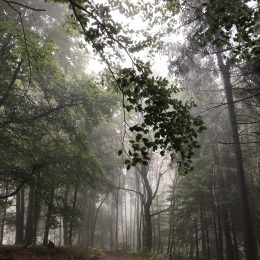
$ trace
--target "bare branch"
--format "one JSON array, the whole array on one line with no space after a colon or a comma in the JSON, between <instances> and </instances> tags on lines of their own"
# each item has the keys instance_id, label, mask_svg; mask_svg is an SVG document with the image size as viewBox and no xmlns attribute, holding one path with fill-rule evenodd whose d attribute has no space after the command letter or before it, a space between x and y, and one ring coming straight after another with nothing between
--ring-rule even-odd
<instances>
[{"instance_id":1,"label":"bare branch","mask_svg":"<svg viewBox=\"0 0 260 260\"><path fill-rule=\"evenodd\" d=\"M156 188L153 194L152 199L152 201L155 197L158 191L160 183L160 181L162 177L168 170L169 169L165 170L163 173L159 173L159 176L157 182Z\"/></svg>"},{"instance_id":2,"label":"bare branch","mask_svg":"<svg viewBox=\"0 0 260 260\"><path fill-rule=\"evenodd\" d=\"M255 144L259 144L260 142L260 141L252 141L248 142L241 142L238 144L239 143L225 142L218 142L218 144L222 144L235 145L240 145Z\"/></svg>"},{"instance_id":3,"label":"bare branch","mask_svg":"<svg viewBox=\"0 0 260 260\"><path fill-rule=\"evenodd\" d=\"M230 104L229 102L225 102L225 103L220 104L207 109L196 114L196 116L204 113L217 108L223 106L225 106ZM232 102L233 104L249 99L260 95L260 93L256 93L256 94L250 96L237 100L236 100Z\"/></svg>"},{"instance_id":4,"label":"bare branch","mask_svg":"<svg viewBox=\"0 0 260 260\"><path fill-rule=\"evenodd\" d=\"M9 5L10 4L17 5L25 8L31 10L39 12L44 11L46 11L46 9L42 9L36 8L26 5L13 1L6 0L2 0Z\"/></svg>"},{"instance_id":5,"label":"bare branch","mask_svg":"<svg viewBox=\"0 0 260 260\"><path fill-rule=\"evenodd\" d=\"M169 209L172 207L168 207L166 208L161 210L153 213L149 215L152 217L156 215L158 215L164 212L169 211Z\"/></svg>"},{"instance_id":6,"label":"bare branch","mask_svg":"<svg viewBox=\"0 0 260 260\"><path fill-rule=\"evenodd\" d=\"M8 194L2 195L0 193L0 199L5 199L13 196L16 195L23 186L25 183L23 182L21 183L20 184L13 192L12 192Z\"/></svg>"}]
</instances>

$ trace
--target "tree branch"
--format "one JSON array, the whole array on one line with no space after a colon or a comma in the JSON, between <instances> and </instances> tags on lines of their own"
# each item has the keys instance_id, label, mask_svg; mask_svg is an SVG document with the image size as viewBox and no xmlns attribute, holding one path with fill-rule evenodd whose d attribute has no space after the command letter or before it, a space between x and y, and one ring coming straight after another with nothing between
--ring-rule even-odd
<instances>
[{"instance_id":1,"label":"tree branch","mask_svg":"<svg viewBox=\"0 0 260 260\"><path fill-rule=\"evenodd\" d=\"M22 188L25 183L23 182L21 183L20 184L13 192L12 192L8 194L2 195L0 193L0 199L5 199L13 196L18 193L21 188Z\"/></svg>"},{"instance_id":2,"label":"tree branch","mask_svg":"<svg viewBox=\"0 0 260 260\"><path fill-rule=\"evenodd\" d=\"M159 211L155 212L149 215L152 217L156 215L158 215L169 210L171 207L170 206L166 208Z\"/></svg>"},{"instance_id":3,"label":"tree branch","mask_svg":"<svg viewBox=\"0 0 260 260\"><path fill-rule=\"evenodd\" d=\"M26 5L25 5L21 3L15 2L16 1L2 0L9 5L9 4L13 5L12 4L20 6L25 8L31 10L39 12L42 11L46 11L46 9L42 9L36 8Z\"/></svg>"},{"instance_id":4,"label":"tree branch","mask_svg":"<svg viewBox=\"0 0 260 260\"><path fill-rule=\"evenodd\" d=\"M196 114L196 116L204 113L217 108L223 106L231 104L229 102L225 102L225 103L220 104L207 109ZM236 100L232 102L233 104L249 99L260 95L260 93L256 93L256 94L250 96L237 100Z\"/></svg>"}]
</instances>

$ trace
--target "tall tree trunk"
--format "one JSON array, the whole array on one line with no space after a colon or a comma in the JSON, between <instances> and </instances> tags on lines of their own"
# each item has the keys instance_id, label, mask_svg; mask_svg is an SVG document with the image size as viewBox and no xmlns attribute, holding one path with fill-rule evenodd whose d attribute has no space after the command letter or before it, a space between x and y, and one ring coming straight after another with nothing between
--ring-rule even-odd
<instances>
[{"instance_id":1,"label":"tall tree trunk","mask_svg":"<svg viewBox=\"0 0 260 260\"><path fill-rule=\"evenodd\" d=\"M140 209L140 197L138 196L136 200L136 246L137 252L140 252L141 250L141 226ZM140 187L140 183L139 176L136 168L135 172L136 180L136 190L139 191Z\"/></svg>"},{"instance_id":2,"label":"tall tree trunk","mask_svg":"<svg viewBox=\"0 0 260 260\"><path fill-rule=\"evenodd\" d=\"M217 213L217 217L218 235L218 242L219 242L218 246L219 258L220 260L224 260L223 237L223 230L222 226L223 220L223 212L222 208L223 206L220 201L223 201L223 194L225 194L224 189L224 181L223 176L220 172L219 174L218 183L219 185L219 189L217 199L216 209ZM220 160L220 166L221 164L221 158Z\"/></svg>"},{"instance_id":3,"label":"tall tree trunk","mask_svg":"<svg viewBox=\"0 0 260 260\"><path fill-rule=\"evenodd\" d=\"M53 187L51 188L50 197L48 203L47 213L45 226L43 242L43 245L47 246L48 242L49 232L51 225L51 219L53 212L53 207L54 193L54 189Z\"/></svg>"},{"instance_id":4,"label":"tall tree trunk","mask_svg":"<svg viewBox=\"0 0 260 260\"><path fill-rule=\"evenodd\" d=\"M192 259L193 257L194 248L193 233L193 229L192 224L191 222L189 229L189 258Z\"/></svg>"},{"instance_id":5,"label":"tall tree trunk","mask_svg":"<svg viewBox=\"0 0 260 260\"><path fill-rule=\"evenodd\" d=\"M199 208L200 216L200 229L201 233L202 249L202 258L205 259L207 258L207 254L206 237L205 227L204 214L203 205L200 205L200 210Z\"/></svg>"},{"instance_id":6,"label":"tall tree trunk","mask_svg":"<svg viewBox=\"0 0 260 260\"><path fill-rule=\"evenodd\" d=\"M98 216L98 213L102 206L108 195L108 192L103 199L101 201L95 212L95 215L93 223L93 227L91 239L91 247L95 246L94 245L95 230Z\"/></svg>"},{"instance_id":7,"label":"tall tree trunk","mask_svg":"<svg viewBox=\"0 0 260 260\"><path fill-rule=\"evenodd\" d=\"M144 251L149 252L151 251L153 242L152 229L152 218L150 210L151 210L151 206L153 197L152 191L148 178L148 169L145 165L141 165L141 175L143 180L144 186L144 188L146 192L146 199L143 203L144 222L143 233L143 245Z\"/></svg>"},{"instance_id":8,"label":"tall tree trunk","mask_svg":"<svg viewBox=\"0 0 260 260\"><path fill-rule=\"evenodd\" d=\"M110 250L113 251L114 251L114 240L115 242L114 233L114 218L115 220L114 214L115 216L114 212L113 201L114 203L113 196L110 197L112 197L112 201L111 205L112 205L110 209L110 233L109 231L110 235Z\"/></svg>"},{"instance_id":9,"label":"tall tree trunk","mask_svg":"<svg viewBox=\"0 0 260 260\"><path fill-rule=\"evenodd\" d=\"M157 251L158 255L160 253L161 241L161 219L160 214L158 214L157 221L158 221L157 232ZM160 208L159 209L159 204L158 195L156 199L157 208L157 212L159 212Z\"/></svg>"},{"instance_id":10,"label":"tall tree trunk","mask_svg":"<svg viewBox=\"0 0 260 260\"><path fill-rule=\"evenodd\" d=\"M223 212L224 229L226 245L226 260L235 260L234 249L232 241L230 229L229 218L228 213L226 209L224 209Z\"/></svg>"},{"instance_id":11,"label":"tall tree trunk","mask_svg":"<svg viewBox=\"0 0 260 260\"><path fill-rule=\"evenodd\" d=\"M0 244L2 247L4 235L5 222L6 218L7 204L8 200L9 199L5 198L4 203L3 213L1 221L1 225L0 240ZM6 187L5 192L6 196L8 194L9 186L8 188L8 183L6 183Z\"/></svg>"},{"instance_id":12,"label":"tall tree trunk","mask_svg":"<svg viewBox=\"0 0 260 260\"><path fill-rule=\"evenodd\" d=\"M170 206L169 221L168 238L167 241L167 254L170 255L171 251L170 249L171 241L173 230L173 201L171 198L170 202L171 204Z\"/></svg>"},{"instance_id":13,"label":"tall tree trunk","mask_svg":"<svg viewBox=\"0 0 260 260\"><path fill-rule=\"evenodd\" d=\"M34 205L34 201L35 191L33 187L31 185L29 189L29 194L27 210L26 226L25 231L25 240L26 246L31 245L33 242L34 224L34 212L35 214Z\"/></svg>"},{"instance_id":14,"label":"tall tree trunk","mask_svg":"<svg viewBox=\"0 0 260 260\"><path fill-rule=\"evenodd\" d=\"M119 212L119 189L118 189L115 195L116 209L115 230L115 238L116 250L117 252L119 248L118 233L118 228ZM118 186L119 188L121 184L120 179L120 175L119 178L119 182Z\"/></svg>"},{"instance_id":15,"label":"tall tree trunk","mask_svg":"<svg viewBox=\"0 0 260 260\"><path fill-rule=\"evenodd\" d=\"M31 244L35 245L36 243L37 235L38 225L40 217L41 209L41 189L38 187L41 185L37 185L38 188L34 190L34 216L33 233L33 243Z\"/></svg>"},{"instance_id":16,"label":"tall tree trunk","mask_svg":"<svg viewBox=\"0 0 260 260\"><path fill-rule=\"evenodd\" d=\"M15 244L18 245L22 244L24 241L24 189L22 188L16 195L16 229Z\"/></svg>"},{"instance_id":17,"label":"tall tree trunk","mask_svg":"<svg viewBox=\"0 0 260 260\"><path fill-rule=\"evenodd\" d=\"M228 106L229 118L234 146L234 151L235 155L238 178L242 207L243 220L244 224L245 242L246 260L256 260L258 259L256 243L255 235L253 229L249 202L244 169L243 160L238 129L237 121L236 117L235 108L233 97L231 80L230 75L230 66L224 64L222 56L219 51L217 54L218 65L223 79L227 102Z\"/></svg>"},{"instance_id":18,"label":"tall tree trunk","mask_svg":"<svg viewBox=\"0 0 260 260\"><path fill-rule=\"evenodd\" d=\"M199 260L200 260L199 246L198 231L198 225L196 219L195 220L195 224L194 222L195 230L195 234L196 248L196 259Z\"/></svg>"},{"instance_id":19,"label":"tall tree trunk","mask_svg":"<svg viewBox=\"0 0 260 260\"><path fill-rule=\"evenodd\" d=\"M206 211L206 207L204 199L203 201L203 209L205 224L205 230L206 236L207 248L208 260L211 260L210 245L209 238L208 223Z\"/></svg>"},{"instance_id":20,"label":"tall tree trunk","mask_svg":"<svg viewBox=\"0 0 260 260\"><path fill-rule=\"evenodd\" d=\"M104 248L104 225L103 214L103 210L101 206L100 219L101 217L101 243L100 241L101 245L101 248Z\"/></svg>"},{"instance_id":21,"label":"tall tree trunk","mask_svg":"<svg viewBox=\"0 0 260 260\"><path fill-rule=\"evenodd\" d=\"M69 243L69 213L68 215L69 208L68 197L69 199L70 185L68 184L66 184L65 191L63 206L64 207L63 222L63 235L64 245L68 245Z\"/></svg>"},{"instance_id":22,"label":"tall tree trunk","mask_svg":"<svg viewBox=\"0 0 260 260\"><path fill-rule=\"evenodd\" d=\"M124 207L125 213L124 211L125 221L125 245L127 250L128 246L128 230L127 215L127 200L126 191L124 191L122 197L124 197L124 202L126 202L122 205L126 205Z\"/></svg>"},{"instance_id":23,"label":"tall tree trunk","mask_svg":"<svg viewBox=\"0 0 260 260\"><path fill-rule=\"evenodd\" d=\"M129 246L132 250L133 247L132 240L132 233L133 227L132 223L133 225L132 220L132 197L130 194L129 199L129 215L130 213L129 220Z\"/></svg>"},{"instance_id":24,"label":"tall tree trunk","mask_svg":"<svg viewBox=\"0 0 260 260\"><path fill-rule=\"evenodd\" d=\"M149 252L151 251L152 247L152 221L151 217L150 208L151 204L149 203L145 203L144 206L144 220L143 237L143 243L144 251Z\"/></svg>"},{"instance_id":25,"label":"tall tree trunk","mask_svg":"<svg viewBox=\"0 0 260 260\"><path fill-rule=\"evenodd\" d=\"M125 239L124 224L124 208L123 204L124 206L123 197L123 193L121 196L120 205L121 203L120 208L120 217L121 221L120 225L121 225L122 238L122 242L123 244L125 243ZM120 193L119 194L120 196Z\"/></svg>"},{"instance_id":26,"label":"tall tree trunk","mask_svg":"<svg viewBox=\"0 0 260 260\"><path fill-rule=\"evenodd\" d=\"M220 260L219 244L218 235L217 229L216 216L215 216L216 214L214 209L213 214L213 219L214 235L215 243L216 251L216 255L218 260Z\"/></svg>"},{"instance_id":27,"label":"tall tree trunk","mask_svg":"<svg viewBox=\"0 0 260 260\"><path fill-rule=\"evenodd\" d=\"M234 249L235 259L238 260L239 260L239 252L238 248L237 235L235 223L233 211L233 208L231 211L231 223L233 238Z\"/></svg>"},{"instance_id":28,"label":"tall tree trunk","mask_svg":"<svg viewBox=\"0 0 260 260\"><path fill-rule=\"evenodd\" d=\"M78 192L78 188L79 186L77 183L75 186L73 197L72 211L69 222L69 232L68 236L69 234L68 241L69 245L72 245L73 241L72 242L73 235L73 231L75 219L75 215L77 203Z\"/></svg>"}]
</instances>

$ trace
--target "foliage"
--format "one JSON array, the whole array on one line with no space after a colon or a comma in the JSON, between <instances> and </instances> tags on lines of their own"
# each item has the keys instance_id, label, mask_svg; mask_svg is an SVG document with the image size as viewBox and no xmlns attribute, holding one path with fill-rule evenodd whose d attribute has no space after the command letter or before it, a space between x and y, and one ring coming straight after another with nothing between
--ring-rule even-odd
<instances>
[{"instance_id":1,"label":"foliage","mask_svg":"<svg viewBox=\"0 0 260 260\"><path fill-rule=\"evenodd\" d=\"M112 106L115 102L114 97L107 93L96 93L97 89L93 81L85 76L71 76L69 81L65 80L61 67L53 55L56 51L57 46L51 41L45 39L29 29L25 30L27 42L25 44L21 27L9 20L1 22L1 53L3 61L0 67L2 78L1 85L1 123L0 127L1 145L1 174L12 179L34 185L38 176L37 172L44 173L43 185L55 184L65 180L72 172L73 167L79 168L75 164L75 159L82 162L81 175L92 176L92 182L97 171L103 172L96 157L88 151L88 134L95 125L104 117L110 117L112 113Z\"/></svg>"},{"instance_id":2,"label":"foliage","mask_svg":"<svg viewBox=\"0 0 260 260\"><path fill-rule=\"evenodd\" d=\"M176 159L183 174L187 173L191 168L190 164L193 148L198 148L198 144L196 140L197 134L201 132L205 129L200 116L194 117L191 114L191 108L196 105L191 101L183 102L172 97L175 94L180 90L175 86L168 87L168 80L159 77L154 78L148 66L143 66L140 70L140 74L138 74L132 69L123 69L120 74L122 75L118 80L121 89L129 104L124 106L128 112L133 111L143 114L143 122L130 127L129 130L135 133L135 139L130 140L132 147L128 153L132 161L126 160L125 162L129 168L136 165L137 163L148 164L149 159L149 150L160 151L161 156L164 156L166 152L169 152L172 158Z\"/></svg>"},{"instance_id":3,"label":"foliage","mask_svg":"<svg viewBox=\"0 0 260 260\"><path fill-rule=\"evenodd\" d=\"M259 35L256 34L259 20L259 14L257 6L249 7L249 0L234 1L220 0L215 1L210 0L199 4L193 1L184 1L183 6L192 11L199 23L194 33L194 37L200 47L207 47L209 43L216 47L218 49L222 48L225 50L229 50L233 62L239 62L250 61L255 58L259 57Z\"/></svg>"},{"instance_id":4,"label":"foliage","mask_svg":"<svg viewBox=\"0 0 260 260\"><path fill-rule=\"evenodd\" d=\"M177 160L183 173L187 173L191 168L190 164L191 160L192 150L198 146L196 141L197 133L202 132L204 128L200 117L191 117L190 110L194 105L193 101L184 103L171 97L172 93L178 93L177 87L168 87L168 80L161 78L154 78L148 65L137 59L131 54L132 50L137 51L136 46L133 48L131 39L119 23L114 21L111 12L110 6L103 4L96 4L88 2L84 5L80 2L69 1L71 7L73 12L72 19L72 26L77 27L77 22L85 38L85 40L91 44L93 48L100 56L106 64L108 69L122 94L129 104L122 103L125 110L145 113L143 125L135 125L128 128L136 134L135 140L132 140L132 149L129 153L131 160L124 160L128 169L138 163L148 164L149 159L148 152L151 147L155 151L160 149L161 155L164 155L166 151L169 151L173 157L178 156ZM114 61L111 57L112 52L119 55L122 60L125 55L134 66L131 68L121 68L115 72L113 65ZM154 132L154 140L150 140L148 133L152 128ZM143 48L152 44L148 42L142 47L137 49L140 51ZM118 53L117 48L122 49L124 54ZM118 155L122 154L121 150Z\"/></svg>"}]
</instances>

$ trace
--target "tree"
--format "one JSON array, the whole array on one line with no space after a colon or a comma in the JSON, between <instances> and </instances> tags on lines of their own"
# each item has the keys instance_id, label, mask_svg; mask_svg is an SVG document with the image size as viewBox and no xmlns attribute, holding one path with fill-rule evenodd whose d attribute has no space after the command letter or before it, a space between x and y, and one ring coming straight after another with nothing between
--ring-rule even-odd
<instances>
[{"instance_id":1,"label":"tree","mask_svg":"<svg viewBox=\"0 0 260 260\"><path fill-rule=\"evenodd\" d=\"M246 61L250 62L259 56L259 51L257 45L257 38L254 34L256 30L257 19L258 19L257 9L251 8L247 5L247 1L238 1L230 2L219 0L221 1L207 1L203 4L186 1L181 4L193 15L193 19L198 23L194 27L192 32L195 43L195 47L200 48L205 54L214 53L217 55L218 65L223 78L223 82L226 95L229 117L232 133L240 191L243 208L246 255L248 259L257 259L257 253L255 237L252 225L252 217L250 211L249 201L245 178L245 174L239 134L234 103L232 85L230 75L231 71L230 69L232 65L236 65ZM225 63L221 52L225 52ZM234 30L237 32L233 35Z\"/></svg>"},{"instance_id":2,"label":"tree","mask_svg":"<svg viewBox=\"0 0 260 260\"><path fill-rule=\"evenodd\" d=\"M73 162L82 160L89 171L85 171L88 181L91 182L90 172L101 171L97 162L88 149L88 134L103 115L111 116L111 97L101 90L104 82L96 88L90 80L80 76L64 75L63 68L68 74L69 69L52 57L58 52L55 45L48 39L49 34L33 32L34 28L23 15L41 11L30 4L23 4L13 1L3 0L5 7L11 9L20 25L7 21L3 24L3 32L1 36L6 45L3 49L8 50L4 55L6 62L1 68L5 75L9 75L4 82L2 101L4 103L2 124L5 131L1 131L1 136L7 140L3 146L10 147L4 158L2 174L10 176L17 187L9 196L17 193L23 184L27 184L29 197L26 232L25 236L28 243L35 242L40 212L46 209L45 243L48 236L51 216L55 214L51 207L58 202L62 201L59 212L64 224L64 241L71 243L75 217L68 217L71 208L75 210L79 194L78 179L74 176L70 179L67 172L79 173ZM147 176L147 168L151 152L159 152L161 156L169 155L178 165L179 171L185 174L192 170L191 161L193 149L198 148L197 135L205 129L200 116L193 116L191 112L195 105L193 101L182 102L176 98L179 88L169 84L167 79L153 76L149 63L137 59L138 51L155 44L154 39L144 34L145 40L135 43L121 25L113 20L111 11L114 7L118 8L117 2L110 6L88 2L84 4L80 1L55 1L70 4L70 29L76 29L84 35L86 41L106 64L110 77L106 83L122 94L125 131L130 130L132 135L130 148L124 155L121 149L117 154L129 157L123 161L128 170L134 166L140 167L141 177L145 184L146 199L143 204L146 218L144 229L145 250L151 250L151 204L154 197ZM128 113L142 113L143 119L141 123L131 125L126 119ZM57 189L46 190L53 177L60 184ZM124 60L125 55L132 66L120 67L118 61ZM63 194L63 198L55 198L58 191ZM15 156L16 160L10 164L10 156ZM45 194L50 199L43 203ZM42 26L45 21L40 21L38 27ZM13 87L14 93L9 92ZM93 179L99 178L95 174ZM74 192L70 192L73 185ZM0 152L4 154L4 149Z\"/></svg>"}]
</instances>

